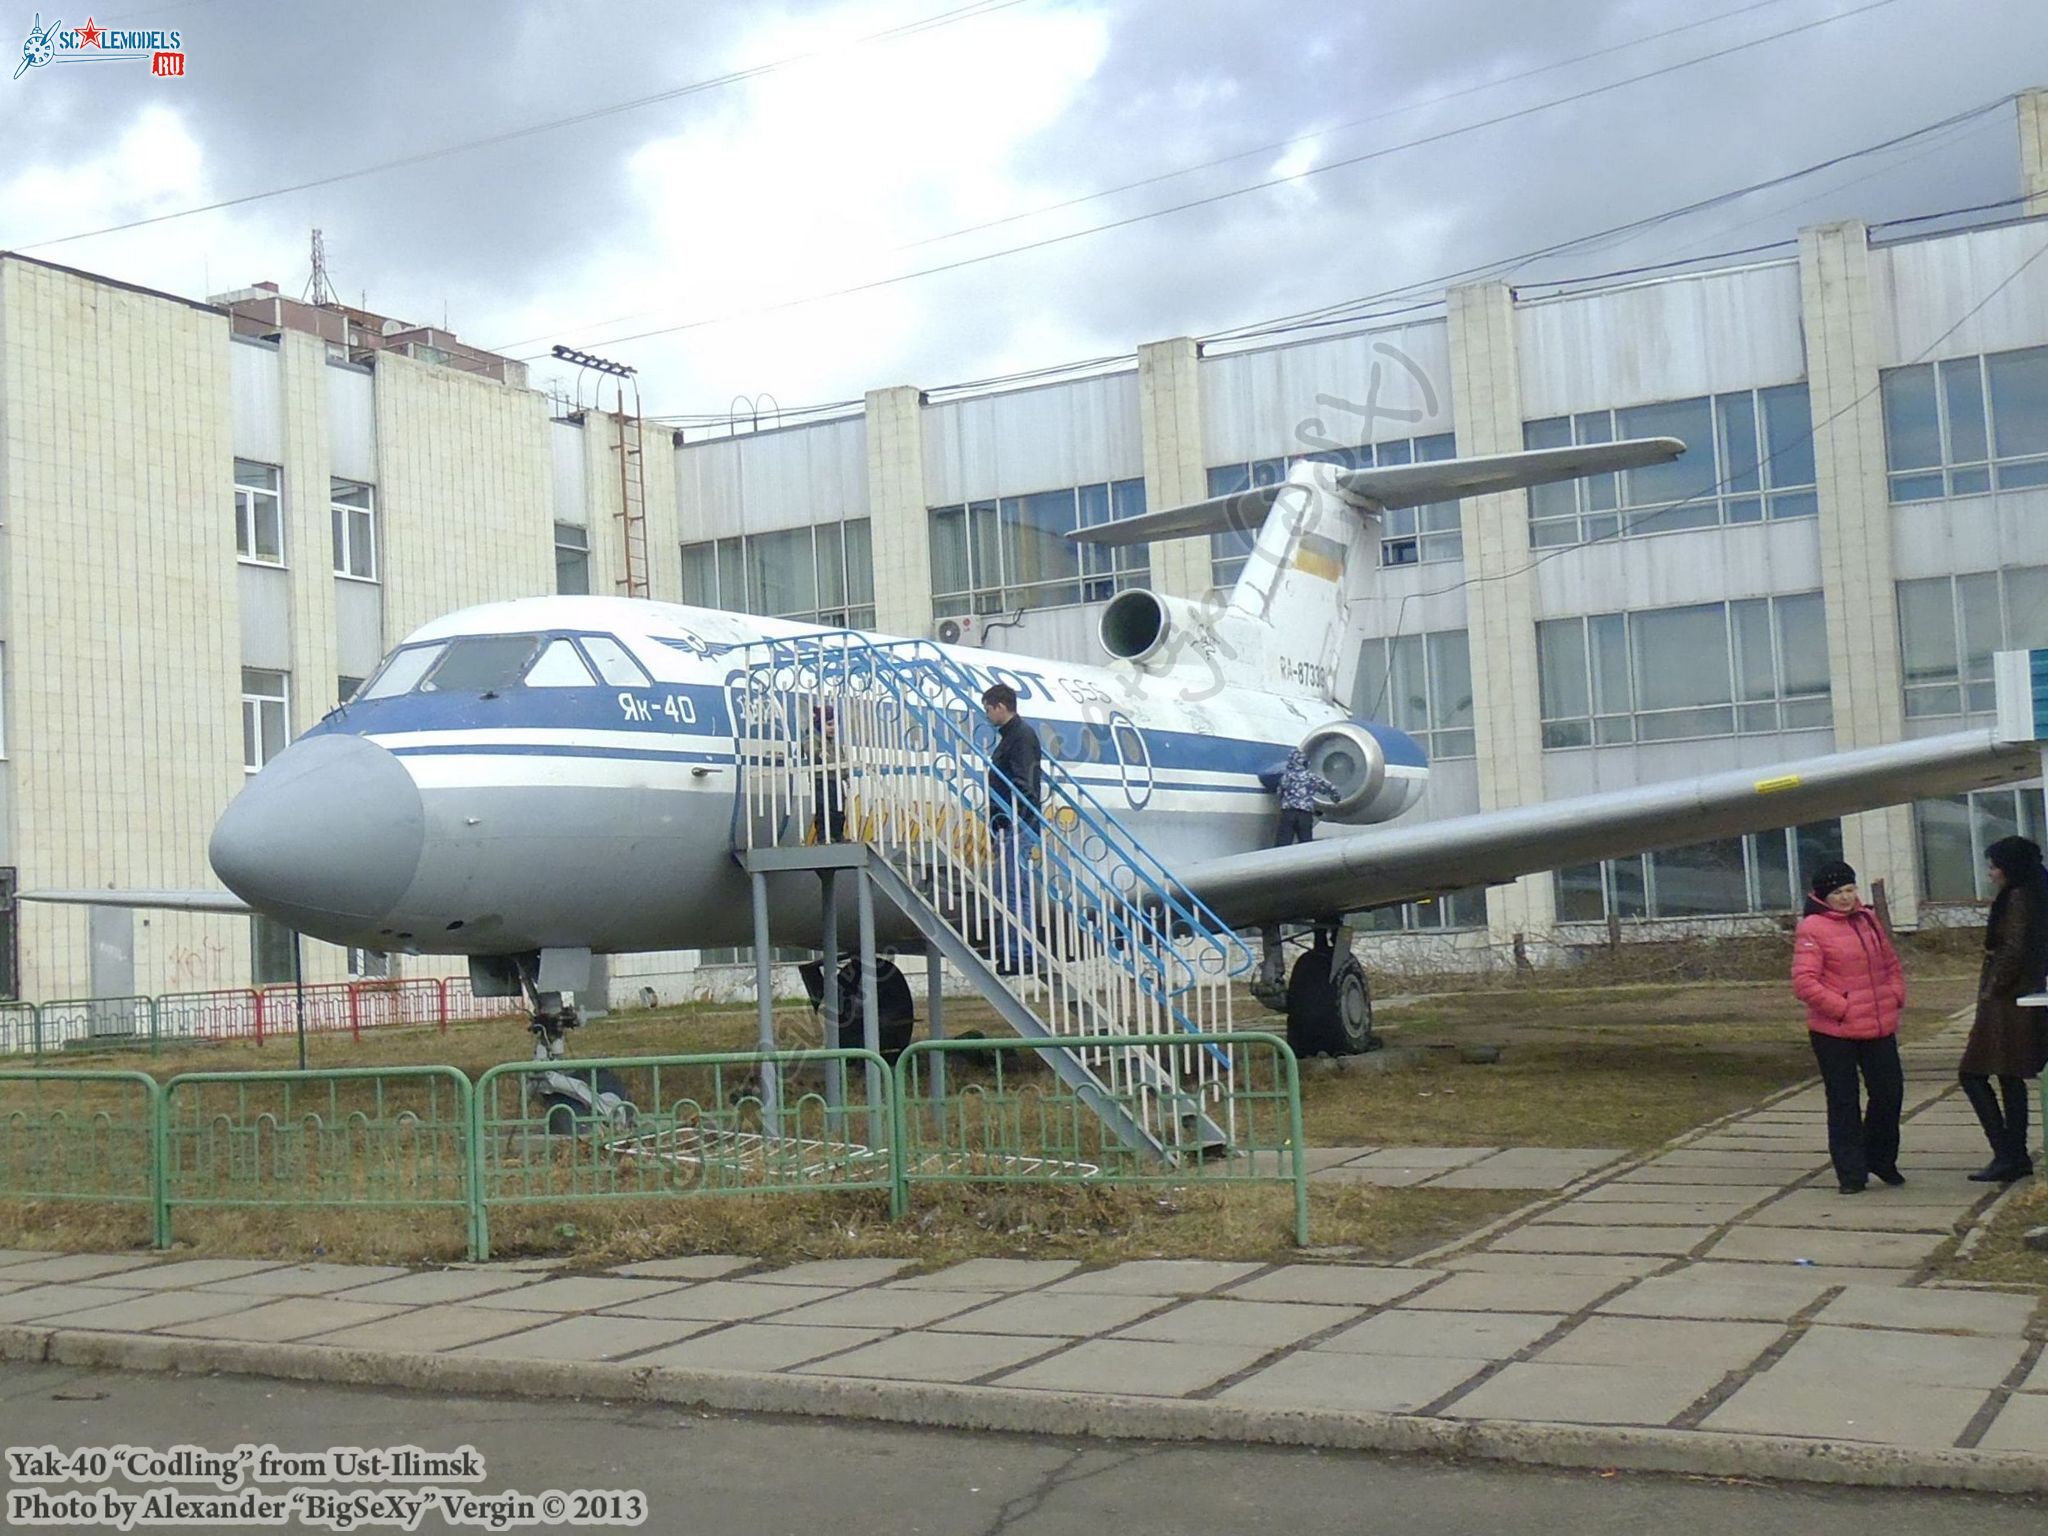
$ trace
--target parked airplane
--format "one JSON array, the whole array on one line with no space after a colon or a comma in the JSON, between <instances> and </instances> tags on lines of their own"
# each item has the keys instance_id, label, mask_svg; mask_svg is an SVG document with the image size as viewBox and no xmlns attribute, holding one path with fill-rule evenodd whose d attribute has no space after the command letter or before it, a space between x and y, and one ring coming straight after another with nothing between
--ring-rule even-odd
<instances>
[{"instance_id":1,"label":"parked airplane","mask_svg":"<svg viewBox=\"0 0 2048 1536\"><path fill-rule=\"evenodd\" d=\"M1228 924L1264 932L1260 1001L1289 1015L1290 1035L1307 1048L1361 1049L1369 1034L1368 984L1345 940L1341 915L1637 851L1766 829L2033 776L2040 755L1975 731L1393 829L1384 826L1417 803L1430 771L1419 743L1384 724L1352 718L1332 692L1345 626L1344 571L1371 554L1380 511L1669 461L1684 445L1661 438L1355 471L1304 461L1282 485L1151 513L1072 536L1084 544L1129 544L1259 526L1246 570L1221 610L1144 590L1116 595L1099 621L1106 665L1079 665L954 646L942 651L979 682L1009 682L1061 768ZM41 899L259 912L339 946L468 957L480 991L525 990L544 1041L573 1020L557 994L586 985L590 955L751 943L749 882L733 854L738 761L728 682L750 643L826 632L811 626L626 598L544 597L482 605L435 620L404 639L357 694L255 775L220 818L210 845L213 868L233 893L40 892ZM1315 842L1271 849L1276 806L1258 778L1300 745L1338 793ZM816 879L789 873L771 881L770 923L777 942L814 946L819 921ZM1313 945L1287 975L1280 936L1284 924L1308 925ZM916 942L916 929L900 910L878 914L882 942Z\"/></svg>"}]
</instances>

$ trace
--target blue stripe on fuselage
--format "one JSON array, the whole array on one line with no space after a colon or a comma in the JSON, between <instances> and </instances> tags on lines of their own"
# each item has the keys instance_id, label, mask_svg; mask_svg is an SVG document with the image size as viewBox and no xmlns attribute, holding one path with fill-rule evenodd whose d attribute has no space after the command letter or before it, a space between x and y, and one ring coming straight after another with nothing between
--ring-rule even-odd
<instances>
[{"instance_id":1,"label":"blue stripe on fuselage","mask_svg":"<svg viewBox=\"0 0 2048 1536\"><path fill-rule=\"evenodd\" d=\"M634 732L648 736L650 750L662 752L665 737L709 735L731 739L725 691L715 686L659 683L637 688L508 688L494 695L422 693L352 703L332 713L308 734L394 735L403 733L468 730L560 730ZM1140 731L1154 775L1196 772L1252 777L1281 765L1291 744L1144 727ZM1050 754L1063 763L1118 764L1110 726L1040 714L1032 717ZM1419 744L1402 732L1377 723L1359 722L1383 745L1390 767L1425 768L1428 761ZM635 749L623 746L617 755L632 755ZM981 736L989 729L976 721Z\"/></svg>"}]
</instances>

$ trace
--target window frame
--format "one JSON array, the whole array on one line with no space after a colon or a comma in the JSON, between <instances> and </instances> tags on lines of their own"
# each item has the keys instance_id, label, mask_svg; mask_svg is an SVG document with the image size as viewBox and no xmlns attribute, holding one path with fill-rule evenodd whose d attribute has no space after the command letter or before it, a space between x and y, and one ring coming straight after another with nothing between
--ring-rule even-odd
<instances>
[{"instance_id":1,"label":"window frame","mask_svg":"<svg viewBox=\"0 0 2048 1536\"><path fill-rule=\"evenodd\" d=\"M553 525L557 595L591 596L591 548L590 531L586 526L556 521ZM564 562L565 553L579 558L582 572L582 585L580 589L573 590L563 584ZM564 532L575 535L580 543L564 543Z\"/></svg>"},{"instance_id":2,"label":"window frame","mask_svg":"<svg viewBox=\"0 0 2048 1536\"><path fill-rule=\"evenodd\" d=\"M714 610L817 624L827 628L873 629L877 621L874 597L871 518L858 517L805 525L803 529L777 529L761 535L740 535L683 544L678 548L685 604ZM811 565L816 602L814 607L783 612L761 612L751 605L751 539L782 536L798 531L810 533ZM838 557L836 566L831 564L829 530L837 530ZM852 559L850 552L857 543L866 559ZM827 583L827 570L836 572L836 581ZM827 601L836 592L837 602ZM701 589L708 585L708 599Z\"/></svg>"},{"instance_id":3,"label":"window frame","mask_svg":"<svg viewBox=\"0 0 2048 1536\"><path fill-rule=\"evenodd\" d=\"M1743 836L1738 839L1718 839L1552 870L1551 878L1556 922L1560 928L1616 923L1677 923L1770 917L1800 910L1809 868L1841 854L1841 818L1831 818ZM1671 878L1671 869L1659 867L1658 859L1739 841L1742 847L1745 906L1740 910L1701 912L1669 912L1662 910L1663 884ZM1583 876L1598 871L1600 910L1597 915L1567 914L1567 884L1576 878L1578 894L1588 891ZM1763 889L1766 879L1784 878L1783 905L1774 904L1781 891ZM1780 839L1774 861L1766 866L1765 839Z\"/></svg>"},{"instance_id":4,"label":"window frame","mask_svg":"<svg viewBox=\"0 0 2048 1536\"><path fill-rule=\"evenodd\" d=\"M1671 499L1635 501L1630 494L1637 478L1670 472L1670 466L1608 473L1532 488L1529 501L1530 540L1533 548L1544 549L1721 527L1790 521L1818 515L1817 479L1782 480L1782 462L1813 462L1810 381L1803 380L1528 420L1522 424L1525 449L1598 445L1638 434L1636 429L1623 430L1620 419L1626 413L1704 406L1712 457L1705 489ZM1806 436L1784 445L1773 440L1771 407L1797 389L1807 400ZM1735 419L1748 423L1740 451L1729 427ZM1686 521L1668 521L1664 515L1682 508ZM1682 467L1700 451L1689 443ZM1755 451L1755 462L1737 463ZM1741 417L1732 414L1743 401Z\"/></svg>"},{"instance_id":5,"label":"window frame","mask_svg":"<svg viewBox=\"0 0 2048 1536\"><path fill-rule=\"evenodd\" d=\"M1998 402L1992 386L1993 361L2037 356L2048 367L2048 346L2035 346L1933 360L1881 370L1880 387L1883 392L1888 501L1894 506L2031 489L2048 483L2048 450L2026 453L1999 453ZM1904 381L1918 374L1931 383L1935 407L1936 459L1928 464L1898 465L1889 409L1893 381ZM1960 456L1957 451L1956 405L1951 382L1967 371L1974 380L1976 425L1983 438L1983 452Z\"/></svg>"},{"instance_id":6,"label":"window frame","mask_svg":"<svg viewBox=\"0 0 2048 1536\"><path fill-rule=\"evenodd\" d=\"M376 488L372 483L354 481L341 477L330 477L330 516L333 535L334 575L340 579L376 585L380 580L379 549ZM360 543L367 551L367 573L355 571L358 541L355 529L357 517L362 519L363 534ZM358 492L362 493L363 505L341 499Z\"/></svg>"},{"instance_id":7,"label":"window frame","mask_svg":"<svg viewBox=\"0 0 2048 1536\"><path fill-rule=\"evenodd\" d=\"M255 775L285 750L294 739L291 727L291 677L289 672L271 669L243 667L242 672L242 713L245 775ZM265 756L264 712L274 705L281 725L277 752ZM278 679L279 690L276 694L258 693L249 683L252 675Z\"/></svg>"},{"instance_id":8,"label":"window frame","mask_svg":"<svg viewBox=\"0 0 2048 1536\"><path fill-rule=\"evenodd\" d=\"M1432 761L1476 758L1476 687L1460 703L1443 696L1444 649L1455 639L1465 647L1464 678L1471 680L1469 629L1458 628L1407 635L1364 637L1359 644L1350 700L1353 715L1381 721L1419 741ZM1412 643L1414 661L1422 672L1423 721L1417 724L1411 711L1396 703L1393 687L1397 674L1394 665L1394 647ZM1440 724L1445 718L1458 719L1462 713L1464 724Z\"/></svg>"},{"instance_id":9,"label":"window frame","mask_svg":"<svg viewBox=\"0 0 2048 1536\"><path fill-rule=\"evenodd\" d=\"M1903 707L1907 719L1965 719L1993 716L1997 710L1990 657L1999 649L2026 649L2048 642L2048 634L2026 645L2015 639L2021 608L2012 593L2016 578L2035 578L2048 587L2048 566L2002 566L1990 571L1949 572L1945 575L1896 581L1894 588ZM1970 652L1970 616L1983 617L1984 605L1961 591L1964 582L1996 584L1998 632L1991 649L1973 658ZM1908 670L1909 640L1946 639L1954 673L1916 683ZM1909 636L1909 615L1920 607L1914 596L1939 587L1945 587L1948 597L1944 616L1949 623L1945 636ZM1930 707L1945 697L1955 705L1951 708Z\"/></svg>"},{"instance_id":10,"label":"window frame","mask_svg":"<svg viewBox=\"0 0 2048 1536\"><path fill-rule=\"evenodd\" d=\"M233 470L233 496L235 508L238 562L267 569L288 568L288 551L282 505L282 467L257 461L236 458ZM256 536L262 498L270 503L269 516L273 523L277 554L274 559L259 554L260 542ZM273 483L257 486L245 478L245 469L269 471Z\"/></svg>"},{"instance_id":11,"label":"window frame","mask_svg":"<svg viewBox=\"0 0 2048 1536\"><path fill-rule=\"evenodd\" d=\"M1832 676L1823 690L1794 688L1788 666L1787 605L1818 601L1825 621L1824 596L1816 591L1545 619L1537 624L1541 749L1546 751L1770 734L1832 726ZM1714 608L1720 613L1726 699L1645 708L1641 703L1640 672L1644 663L1643 634L1646 619ZM1771 654L1771 696L1745 697L1737 609L1765 603ZM1553 647L1568 651L1584 672L1577 678L1556 675L1546 660ZM1730 729L1685 729L1685 716L1727 715ZM1552 703L1569 688L1573 702L1584 702L1586 714L1551 714ZM1619 668L1602 663L1614 657L1618 637ZM1616 708L1615 692L1624 692L1626 708Z\"/></svg>"},{"instance_id":12,"label":"window frame","mask_svg":"<svg viewBox=\"0 0 2048 1536\"><path fill-rule=\"evenodd\" d=\"M1074 607L1105 601L1121 591L1150 584L1150 543L1125 546L1054 545L1068 532L1142 514L1146 507L1141 476L927 507L927 530L934 546L958 547L965 585L941 589L942 576L934 559L933 613L938 618ZM1038 540L1072 562L1071 572L1025 579L1029 541ZM1064 516L1047 519L1043 514L1059 506L1064 498ZM954 517L960 522L957 533L941 526Z\"/></svg>"}]
</instances>

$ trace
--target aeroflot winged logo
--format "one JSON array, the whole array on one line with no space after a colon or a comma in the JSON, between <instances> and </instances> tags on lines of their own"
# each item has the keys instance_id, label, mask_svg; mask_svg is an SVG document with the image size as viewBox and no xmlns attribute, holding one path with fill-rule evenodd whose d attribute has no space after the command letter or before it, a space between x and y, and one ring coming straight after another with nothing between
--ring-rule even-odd
<instances>
[{"instance_id":1,"label":"aeroflot winged logo","mask_svg":"<svg viewBox=\"0 0 2048 1536\"><path fill-rule=\"evenodd\" d=\"M175 79L186 74L181 32L173 30L140 30L100 27L90 17L83 27L66 29L60 19L45 27L37 12L12 78L17 80L28 70L55 64L94 62L148 63L152 76Z\"/></svg>"}]
</instances>

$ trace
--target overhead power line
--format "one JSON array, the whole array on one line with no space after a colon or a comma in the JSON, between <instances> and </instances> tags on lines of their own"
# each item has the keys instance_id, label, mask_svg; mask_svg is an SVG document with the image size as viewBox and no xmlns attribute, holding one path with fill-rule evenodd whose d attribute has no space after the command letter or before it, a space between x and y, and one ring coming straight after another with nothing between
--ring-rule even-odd
<instances>
[{"instance_id":1,"label":"overhead power line","mask_svg":"<svg viewBox=\"0 0 2048 1536\"><path fill-rule=\"evenodd\" d=\"M1034 0L974 0L968 4L858 37L844 43L808 50L758 65L568 115L345 170L188 207L15 246L18 251L33 251L265 201L276 197L346 182L543 134L742 83L836 53L917 34L1005 10Z\"/></svg>"},{"instance_id":2,"label":"overhead power line","mask_svg":"<svg viewBox=\"0 0 2048 1536\"><path fill-rule=\"evenodd\" d=\"M693 330L873 291L1026 253L1051 248L1202 207L1212 206L1284 185L1295 185L1312 178L1547 112L1883 9L1900 0L1868 0L1862 5L1686 59L1493 116L1307 168L1159 208L1017 245L779 302L595 339L595 344L612 345Z\"/></svg>"}]
</instances>

